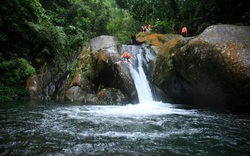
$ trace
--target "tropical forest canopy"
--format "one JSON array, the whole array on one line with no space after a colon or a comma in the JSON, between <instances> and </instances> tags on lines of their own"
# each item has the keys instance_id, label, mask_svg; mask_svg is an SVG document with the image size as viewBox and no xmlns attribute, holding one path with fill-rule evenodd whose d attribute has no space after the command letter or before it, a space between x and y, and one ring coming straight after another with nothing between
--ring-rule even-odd
<instances>
[{"instance_id":1,"label":"tropical forest canopy","mask_svg":"<svg viewBox=\"0 0 250 156\"><path fill-rule=\"evenodd\" d=\"M161 33L179 33L181 26L187 26L190 34L195 35L201 33L207 26L218 23L244 25L250 25L250 11L247 0L235 1L237 0L134 0L3 0L0 6L0 70L1 74L0 81L0 99L2 94L11 94L14 92L24 93L15 90L18 86L23 86L26 78L33 73L43 65L47 63L51 65L61 63L60 68L66 71L66 63L79 54L84 46L87 45L90 39L96 36L103 35L109 35L116 36L121 43L125 43L129 40L132 33L139 33L141 25L151 24L153 28L152 32Z\"/></svg>"}]
</instances>

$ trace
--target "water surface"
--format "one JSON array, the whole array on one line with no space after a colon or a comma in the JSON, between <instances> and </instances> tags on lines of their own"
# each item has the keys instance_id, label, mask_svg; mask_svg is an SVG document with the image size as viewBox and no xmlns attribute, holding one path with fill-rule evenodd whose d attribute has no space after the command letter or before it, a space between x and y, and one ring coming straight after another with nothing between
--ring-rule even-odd
<instances>
[{"instance_id":1,"label":"water surface","mask_svg":"<svg viewBox=\"0 0 250 156\"><path fill-rule=\"evenodd\" d=\"M121 106L105 106L61 104L45 104L41 105L21 104L7 107L3 105L0 110L0 155L101 155L178 155L202 155L200 156L223 155L231 156L240 155L249 155L250 151L250 117L245 115L223 114L189 108L182 105L172 105L167 103L157 102L146 102L141 104Z\"/></svg>"}]
</instances>

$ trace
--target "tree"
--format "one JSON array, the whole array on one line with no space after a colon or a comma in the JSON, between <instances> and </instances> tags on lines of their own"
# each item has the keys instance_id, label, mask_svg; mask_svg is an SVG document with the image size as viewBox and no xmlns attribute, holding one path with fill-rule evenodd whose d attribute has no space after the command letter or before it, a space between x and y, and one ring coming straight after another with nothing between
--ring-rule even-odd
<instances>
[{"instance_id":1,"label":"tree","mask_svg":"<svg viewBox=\"0 0 250 156\"><path fill-rule=\"evenodd\" d=\"M128 11L117 8L111 8L110 10L110 14L114 16L112 16L110 17L109 22L108 22L106 27L108 34L115 36L116 36L121 43L126 43L130 38L132 33L136 34L137 33L140 31L140 23L132 18Z\"/></svg>"},{"instance_id":2,"label":"tree","mask_svg":"<svg viewBox=\"0 0 250 156\"><path fill-rule=\"evenodd\" d=\"M4 55L2 56L7 58L14 57L26 57L29 52L29 50L28 43L24 42L23 41L24 38L28 38L27 34L24 32L28 32L28 28L25 22L28 21L36 23L40 23L42 20L46 19L45 11L42 7L38 0L24 0L20 1L12 0L8 0L1 2L0 11L0 17L1 15L0 24L0 39L1 53Z\"/></svg>"},{"instance_id":3,"label":"tree","mask_svg":"<svg viewBox=\"0 0 250 156\"><path fill-rule=\"evenodd\" d=\"M121 7L128 10L134 18L142 23L151 23L157 32L164 33L170 33L175 32L181 29L181 27L185 25L189 28L189 33L195 35L201 33L204 29L210 25L219 23L236 24L245 25L249 25L250 17L250 11L248 5L247 0L236 1L234 0L177 0L169 0L165 1L155 0L147 0L143 1L143 3L139 0L132 0L134 1L126 0L116 0L117 4Z\"/></svg>"}]
</instances>

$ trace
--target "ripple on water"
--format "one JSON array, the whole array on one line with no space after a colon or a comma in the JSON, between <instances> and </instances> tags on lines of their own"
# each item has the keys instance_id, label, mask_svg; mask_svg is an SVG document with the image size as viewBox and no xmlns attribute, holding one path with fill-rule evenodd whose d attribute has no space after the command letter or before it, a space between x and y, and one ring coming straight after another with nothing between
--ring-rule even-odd
<instances>
[{"instance_id":1,"label":"ripple on water","mask_svg":"<svg viewBox=\"0 0 250 156\"><path fill-rule=\"evenodd\" d=\"M1 125L0 130L1 134L0 141L0 154L7 153L6 155L45 155L49 154L54 155L100 155L98 154L119 155L163 155L167 153L170 155L235 155L239 154L246 155L249 153L250 141L250 122L249 117L243 117L235 115L211 113L197 110L187 109L181 109L172 105L159 102L153 102L153 106L149 103L135 105L121 106L65 106L31 109L24 107L20 109L0 110Z\"/></svg>"}]
</instances>

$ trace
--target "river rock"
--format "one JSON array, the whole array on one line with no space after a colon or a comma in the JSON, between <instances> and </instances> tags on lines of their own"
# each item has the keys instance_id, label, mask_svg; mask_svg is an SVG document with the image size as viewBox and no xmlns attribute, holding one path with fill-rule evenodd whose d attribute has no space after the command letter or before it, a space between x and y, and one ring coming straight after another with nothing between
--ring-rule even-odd
<instances>
[{"instance_id":1,"label":"river rock","mask_svg":"<svg viewBox=\"0 0 250 156\"><path fill-rule=\"evenodd\" d=\"M76 101L89 104L125 104L125 103L137 101L137 94L133 80L130 74L127 66L122 62L120 60L121 53L119 44L116 38L112 36L101 36L93 38L90 42L90 50L88 50L79 55L78 58L77 68L74 77L71 82L70 85L71 88L66 92L65 97L68 100L72 101Z\"/></svg>"},{"instance_id":2,"label":"river rock","mask_svg":"<svg viewBox=\"0 0 250 156\"><path fill-rule=\"evenodd\" d=\"M32 75L27 79L27 83L26 85L31 94L31 99L41 99L50 100L54 98L64 100L64 94L66 90L65 86L68 86L66 80L68 73L68 72L63 73L63 72L59 70L58 66L54 67L49 66L46 64L44 64L40 70L37 70L37 73L36 73ZM62 94L59 93L63 92L62 93Z\"/></svg>"},{"instance_id":3,"label":"river rock","mask_svg":"<svg viewBox=\"0 0 250 156\"><path fill-rule=\"evenodd\" d=\"M124 95L119 89L111 88L106 88L99 90L99 91L97 95L98 99L100 100L102 104L124 104L128 102L127 97L126 99ZM124 102L125 101L127 102Z\"/></svg>"},{"instance_id":4,"label":"river rock","mask_svg":"<svg viewBox=\"0 0 250 156\"><path fill-rule=\"evenodd\" d=\"M119 89L121 92L117 92L118 97L122 93L126 98L125 102L129 101L129 102L133 103L137 101L138 101L137 92L135 87L134 82L131 76L128 68L126 64L122 61L121 60L121 54L122 56L121 48L118 41L115 37L111 36L101 36L94 38L90 41L92 53L94 54L94 58L96 63L95 66L95 77L94 81L97 86L103 86L106 88L112 88ZM116 92L114 92L112 94L116 94ZM119 99L123 99L122 97Z\"/></svg>"},{"instance_id":5,"label":"river rock","mask_svg":"<svg viewBox=\"0 0 250 156\"><path fill-rule=\"evenodd\" d=\"M197 36L189 38L177 37L165 43L164 47L159 53L155 64L154 79L154 83L168 95L176 103L184 103L191 104L202 107L237 110L243 111L249 108L250 96L249 98L250 90L250 27L227 25L214 25L207 28L204 32Z\"/></svg>"}]
</instances>

